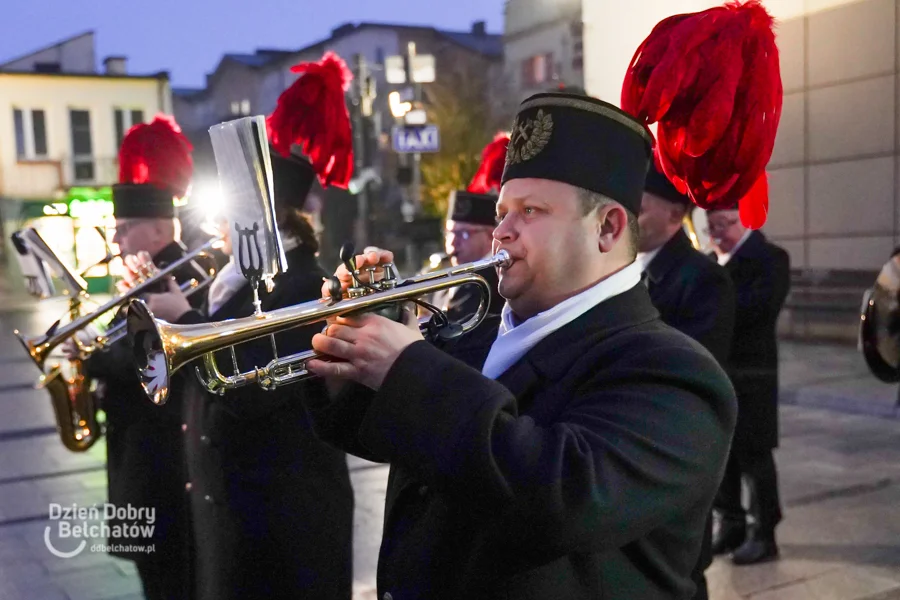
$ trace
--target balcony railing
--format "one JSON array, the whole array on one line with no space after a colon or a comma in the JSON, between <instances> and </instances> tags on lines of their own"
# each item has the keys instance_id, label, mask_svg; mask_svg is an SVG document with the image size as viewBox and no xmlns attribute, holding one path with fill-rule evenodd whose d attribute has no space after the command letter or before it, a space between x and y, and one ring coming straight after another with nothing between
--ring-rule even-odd
<instances>
[{"instance_id":1,"label":"balcony railing","mask_svg":"<svg viewBox=\"0 0 900 600\"><path fill-rule=\"evenodd\" d=\"M39 199L53 198L60 192L76 186L101 186L112 185L118 181L118 157L103 157L89 156L73 157L69 156L55 159L19 160L3 173L3 177L0 181L0 196Z\"/></svg>"}]
</instances>

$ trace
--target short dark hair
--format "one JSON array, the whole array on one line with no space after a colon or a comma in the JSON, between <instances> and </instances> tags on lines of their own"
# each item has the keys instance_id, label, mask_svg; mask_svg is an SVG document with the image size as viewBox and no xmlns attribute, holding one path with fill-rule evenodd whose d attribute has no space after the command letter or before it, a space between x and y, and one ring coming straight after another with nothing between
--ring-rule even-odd
<instances>
[{"instance_id":1,"label":"short dark hair","mask_svg":"<svg viewBox=\"0 0 900 600\"><path fill-rule=\"evenodd\" d=\"M314 229L307 215L301 211L293 207L280 205L276 201L275 210L277 227L282 231L295 236L302 245L308 247L313 253L318 252L319 248L319 243Z\"/></svg>"},{"instance_id":2,"label":"short dark hair","mask_svg":"<svg viewBox=\"0 0 900 600\"><path fill-rule=\"evenodd\" d=\"M602 194L581 188L579 188L579 201L581 202L583 215L586 216L593 211L601 208L611 203L621 204L610 198ZM634 213L623 206L627 216L627 226L630 238L629 243L629 247L631 258L636 257L638 250L638 246L640 231L637 217Z\"/></svg>"}]
</instances>

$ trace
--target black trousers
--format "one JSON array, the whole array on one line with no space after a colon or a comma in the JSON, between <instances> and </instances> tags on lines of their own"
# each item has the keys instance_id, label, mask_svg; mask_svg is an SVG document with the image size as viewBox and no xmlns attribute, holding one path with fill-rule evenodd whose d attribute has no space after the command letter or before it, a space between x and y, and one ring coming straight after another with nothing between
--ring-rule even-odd
<instances>
[{"instance_id":1,"label":"black trousers","mask_svg":"<svg viewBox=\"0 0 900 600\"><path fill-rule=\"evenodd\" d=\"M691 576L697 588L692 600L709 600L707 582L705 576L705 571L711 564L713 559L712 550L712 512L707 519L705 526L700 555Z\"/></svg>"},{"instance_id":2,"label":"black trousers","mask_svg":"<svg viewBox=\"0 0 900 600\"><path fill-rule=\"evenodd\" d=\"M193 583L190 577L191 565L175 556L167 556L158 561L154 558L140 559L135 562L142 585L146 600L190 600L194 598L193 589Z\"/></svg>"},{"instance_id":3,"label":"black trousers","mask_svg":"<svg viewBox=\"0 0 900 600\"><path fill-rule=\"evenodd\" d=\"M756 449L735 451L733 447L726 466L725 474L714 504L715 509L719 512L725 521L745 523L748 513L751 518L750 531L759 539L774 540L774 530L782 518L778 488L776 467L771 449ZM749 491L749 505L746 511L741 502L741 478L747 483Z\"/></svg>"}]
</instances>

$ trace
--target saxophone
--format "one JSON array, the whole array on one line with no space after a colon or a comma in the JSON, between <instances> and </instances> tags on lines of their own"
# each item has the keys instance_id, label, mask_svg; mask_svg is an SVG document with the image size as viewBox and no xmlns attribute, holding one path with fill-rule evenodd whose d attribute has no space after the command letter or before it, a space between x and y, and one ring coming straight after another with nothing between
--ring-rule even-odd
<instances>
[{"instance_id":1,"label":"saxophone","mask_svg":"<svg viewBox=\"0 0 900 600\"><path fill-rule=\"evenodd\" d=\"M37 388L45 390L49 393L55 417L58 433L64 446L72 452L84 452L91 448L102 435L101 426L97 419L97 409L94 396L90 389L90 380L85 376L83 361L76 358L68 360L71 367L71 378L67 379L59 363L52 365L49 371L41 375ZM69 308L70 316L73 321L79 316L79 301L72 298Z\"/></svg>"}]
</instances>

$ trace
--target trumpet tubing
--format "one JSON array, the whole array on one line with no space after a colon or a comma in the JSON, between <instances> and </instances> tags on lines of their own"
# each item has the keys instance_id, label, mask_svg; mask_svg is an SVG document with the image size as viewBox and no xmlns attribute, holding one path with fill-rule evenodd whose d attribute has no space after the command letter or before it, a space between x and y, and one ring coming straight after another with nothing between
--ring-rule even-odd
<instances>
[{"instance_id":1,"label":"trumpet tubing","mask_svg":"<svg viewBox=\"0 0 900 600\"><path fill-rule=\"evenodd\" d=\"M114 309L123 305L186 264L205 256L210 256L209 251L221 242L221 238L215 238L164 268L156 272L152 277L141 282L120 296L112 299L92 312L80 317L72 319L67 325L60 327L55 326L45 334L37 336L27 337L18 330L13 331L37 366L42 372L47 358L52 351L63 342L78 333L103 315ZM94 351L113 343L102 335L90 345L85 347L82 359ZM203 281L203 287L210 284L213 277L212 270L207 270L208 277ZM125 330L118 330L118 340L125 335ZM76 304L80 301L72 299Z\"/></svg>"},{"instance_id":2,"label":"trumpet tubing","mask_svg":"<svg viewBox=\"0 0 900 600\"><path fill-rule=\"evenodd\" d=\"M190 325L175 325L156 319L141 300L132 301L128 314L128 329L133 345L135 362L145 393L156 405L167 402L172 375L189 362L203 356L207 375L206 388L219 393L252 383L270 389L310 377L305 364L318 355L310 351L280 358L276 356L268 365L230 376L222 375L212 353L231 347L236 372L237 366L233 346L287 330L323 321L329 318L377 310L446 289L469 284L478 286L482 298L479 310L460 327L462 334L472 329L484 319L492 292L485 279L473 271L508 264L509 254L502 249L494 258L414 277L401 282L385 281L386 286L380 290L354 296L351 287L351 297L335 302L328 299L320 299L238 319Z\"/></svg>"}]
</instances>

